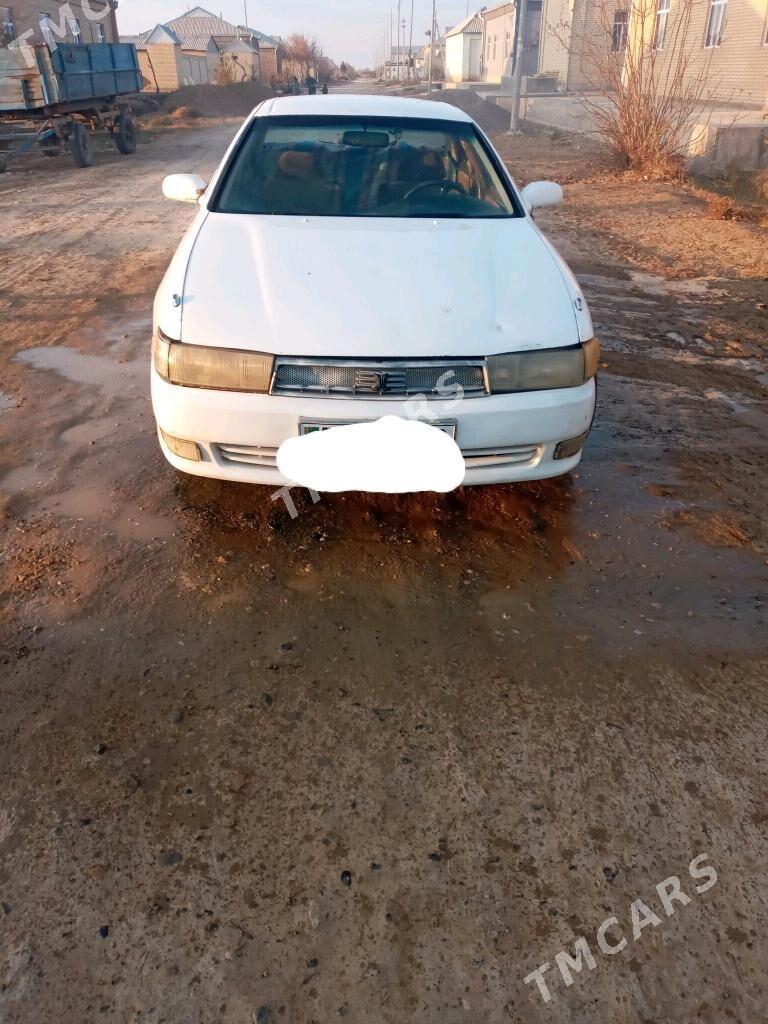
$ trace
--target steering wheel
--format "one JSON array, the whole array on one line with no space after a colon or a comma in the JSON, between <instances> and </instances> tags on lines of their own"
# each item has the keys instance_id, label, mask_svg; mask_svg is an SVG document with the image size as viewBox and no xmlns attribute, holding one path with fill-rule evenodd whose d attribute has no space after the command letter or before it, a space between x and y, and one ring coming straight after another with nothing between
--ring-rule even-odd
<instances>
[{"instance_id":1,"label":"steering wheel","mask_svg":"<svg viewBox=\"0 0 768 1024\"><path fill-rule=\"evenodd\" d=\"M404 200L409 200L417 194L428 189L435 189L442 194L446 194L450 192L456 192L461 195L467 195L466 191L458 182L443 180L445 181L429 181L418 184L406 193Z\"/></svg>"}]
</instances>

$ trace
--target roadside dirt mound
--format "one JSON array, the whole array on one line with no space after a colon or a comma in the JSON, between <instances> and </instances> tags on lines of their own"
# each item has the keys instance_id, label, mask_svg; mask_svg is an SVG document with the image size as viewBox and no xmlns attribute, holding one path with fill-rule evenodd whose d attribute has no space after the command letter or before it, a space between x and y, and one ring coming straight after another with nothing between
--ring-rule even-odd
<instances>
[{"instance_id":1,"label":"roadside dirt mound","mask_svg":"<svg viewBox=\"0 0 768 1024\"><path fill-rule=\"evenodd\" d=\"M161 109L164 113L170 114L182 107L195 111L200 117L228 117L247 116L256 105L273 95L272 89L258 82L247 82L223 86L208 84L184 87L171 94L164 100Z\"/></svg>"},{"instance_id":2,"label":"roadside dirt mound","mask_svg":"<svg viewBox=\"0 0 768 1024\"><path fill-rule=\"evenodd\" d=\"M501 131L509 128L510 118L509 112L495 103L483 99L470 89L456 89L434 94L428 98L454 105L467 113L486 131Z\"/></svg>"}]
</instances>

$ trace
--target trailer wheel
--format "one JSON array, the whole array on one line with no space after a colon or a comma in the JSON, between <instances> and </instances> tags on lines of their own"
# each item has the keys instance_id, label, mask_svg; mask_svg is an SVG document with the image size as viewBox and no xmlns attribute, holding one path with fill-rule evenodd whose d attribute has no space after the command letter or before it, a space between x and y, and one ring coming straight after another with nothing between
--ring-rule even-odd
<instances>
[{"instance_id":1,"label":"trailer wheel","mask_svg":"<svg viewBox=\"0 0 768 1024\"><path fill-rule=\"evenodd\" d=\"M136 152L137 144L137 132L135 123L129 113L120 113L115 120L113 132L113 137L118 151L123 155L130 155Z\"/></svg>"},{"instance_id":2,"label":"trailer wheel","mask_svg":"<svg viewBox=\"0 0 768 1024\"><path fill-rule=\"evenodd\" d=\"M70 127L69 140L69 148L74 160L78 167L84 168L92 166L95 158L90 135L86 126L79 122L73 122Z\"/></svg>"}]
</instances>

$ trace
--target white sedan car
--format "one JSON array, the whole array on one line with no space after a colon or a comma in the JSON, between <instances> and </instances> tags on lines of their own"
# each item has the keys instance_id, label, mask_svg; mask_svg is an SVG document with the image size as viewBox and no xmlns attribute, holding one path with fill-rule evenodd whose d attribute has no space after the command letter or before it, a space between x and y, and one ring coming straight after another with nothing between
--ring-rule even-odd
<instances>
[{"instance_id":1,"label":"white sedan car","mask_svg":"<svg viewBox=\"0 0 768 1024\"><path fill-rule=\"evenodd\" d=\"M287 439L332 427L393 416L424 420L451 434L466 460L465 485L552 478L577 467L594 417L599 347L584 297L571 271L534 223L533 210L560 202L563 190L552 182L533 182L520 191L486 136L468 115L446 103L373 96L285 97L264 102L245 122L209 185L195 175L173 175L163 183L166 197L198 204L197 214L178 249L156 296L151 391L162 450L171 465L187 473L227 480L282 486L290 483L277 468L278 449Z\"/></svg>"}]
</instances>

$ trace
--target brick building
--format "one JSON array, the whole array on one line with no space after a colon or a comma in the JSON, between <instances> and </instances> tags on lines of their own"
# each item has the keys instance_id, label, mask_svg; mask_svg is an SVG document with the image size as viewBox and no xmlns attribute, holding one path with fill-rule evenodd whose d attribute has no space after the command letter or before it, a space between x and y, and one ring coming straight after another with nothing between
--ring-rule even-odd
<instances>
[{"instance_id":1,"label":"brick building","mask_svg":"<svg viewBox=\"0 0 768 1024\"><path fill-rule=\"evenodd\" d=\"M13 0L11 4L0 5L0 45L7 45L15 39L24 37L29 44L41 44L45 42L117 42L119 38L115 10L119 4L113 1L111 5L101 0L93 0L84 7L80 0L70 0L66 4L53 0Z\"/></svg>"},{"instance_id":2,"label":"brick building","mask_svg":"<svg viewBox=\"0 0 768 1024\"><path fill-rule=\"evenodd\" d=\"M237 66L246 78L270 82L278 76L278 41L254 29L229 23L201 7L195 7L186 13L137 36L122 38L137 46L146 91L172 92L182 86L215 82L219 65L223 57L236 58Z\"/></svg>"},{"instance_id":3,"label":"brick building","mask_svg":"<svg viewBox=\"0 0 768 1024\"><path fill-rule=\"evenodd\" d=\"M688 77L706 75L705 97L713 102L760 108L768 102L768 0L543 0L539 73L555 76L562 91L584 91L605 87L599 70L607 54L615 54L617 60L623 60L628 46L646 45L655 51L660 82L668 81L665 70L682 53Z\"/></svg>"}]
</instances>

